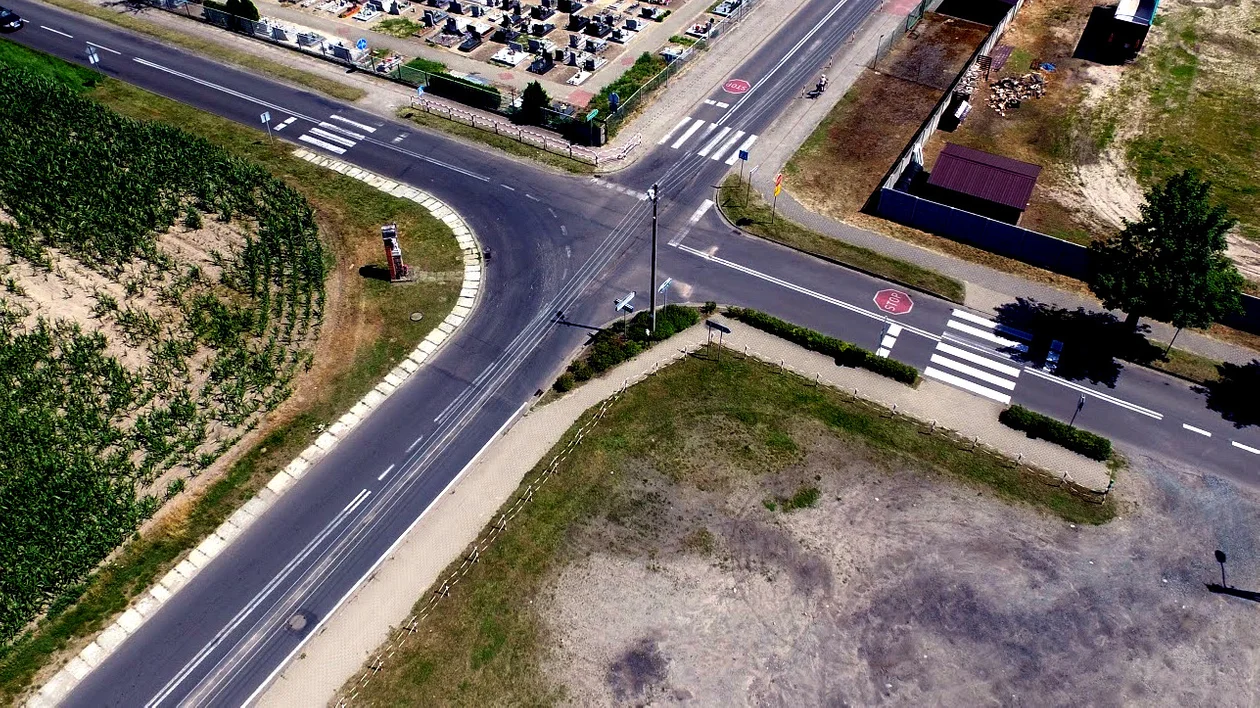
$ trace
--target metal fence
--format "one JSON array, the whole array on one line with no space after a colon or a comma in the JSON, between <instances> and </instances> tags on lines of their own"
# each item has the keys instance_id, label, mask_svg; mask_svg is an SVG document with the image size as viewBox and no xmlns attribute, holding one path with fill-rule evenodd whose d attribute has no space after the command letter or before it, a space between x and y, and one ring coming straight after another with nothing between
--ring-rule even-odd
<instances>
[{"instance_id":1,"label":"metal fence","mask_svg":"<svg viewBox=\"0 0 1260 708\"><path fill-rule=\"evenodd\" d=\"M921 0L907 15L902 23L891 31L880 36L876 49L869 66L873 69L877 69L880 60L889 54L897 43L908 34L912 34L922 19L926 12L938 7L943 0Z\"/></svg>"}]
</instances>

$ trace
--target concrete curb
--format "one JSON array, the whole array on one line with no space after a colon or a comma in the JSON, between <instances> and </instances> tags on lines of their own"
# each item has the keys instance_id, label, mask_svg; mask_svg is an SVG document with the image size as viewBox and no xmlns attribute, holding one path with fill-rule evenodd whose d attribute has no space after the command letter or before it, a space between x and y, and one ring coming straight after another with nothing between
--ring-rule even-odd
<instances>
[{"instance_id":1,"label":"concrete curb","mask_svg":"<svg viewBox=\"0 0 1260 708\"><path fill-rule=\"evenodd\" d=\"M450 227L463 253L464 275L460 294L450 314L396 367L352 408L324 430L312 444L271 479L256 495L237 510L144 594L133 600L129 607L43 685L25 704L32 708L56 707L94 669L106 660L129 636L133 634L177 592L226 548L287 489L291 486L437 352L470 315L480 297L483 282L482 251L472 231L460 216L442 201L425 192L362 170L350 164L313 153L304 149L296 149L293 154L302 159L359 180L393 196L417 202Z\"/></svg>"}]
</instances>

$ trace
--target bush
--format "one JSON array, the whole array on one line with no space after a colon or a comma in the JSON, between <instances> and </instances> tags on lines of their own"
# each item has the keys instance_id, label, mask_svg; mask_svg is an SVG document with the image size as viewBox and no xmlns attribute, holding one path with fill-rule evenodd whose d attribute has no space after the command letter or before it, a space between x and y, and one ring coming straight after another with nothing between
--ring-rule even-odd
<instances>
[{"instance_id":1,"label":"bush","mask_svg":"<svg viewBox=\"0 0 1260 708\"><path fill-rule=\"evenodd\" d=\"M759 311L742 308L728 308L727 316L797 344L807 349L833 357L839 365L866 369L891 379L912 385L918 380L918 372L915 368L892 359L878 356L855 345L788 322Z\"/></svg>"},{"instance_id":2,"label":"bush","mask_svg":"<svg viewBox=\"0 0 1260 708\"><path fill-rule=\"evenodd\" d=\"M655 335L648 334L650 326L650 312L640 312L629 321L624 333L619 323L596 334L586 357L572 362L567 369L575 381L585 381L637 355L655 343L666 339L698 322L700 317L694 309L677 305L669 305L657 311L657 325Z\"/></svg>"},{"instance_id":3,"label":"bush","mask_svg":"<svg viewBox=\"0 0 1260 708\"><path fill-rule=\"evenodd\" d=\"M200 229L203 225L201 214L196 208L190 205L187 209L183 222L185 227L189 229Z\"/></svg>"},{"instance_id":4,"label":"bush","mask_svg":"<svg viewBox=\"0 0 1260 708\"><path fill-rule=\"evenodd\" d=\"M575 376L567 371L559 376L553 385L553 389L560 393L568 392L576 386Z\"/></svg>"},{"instance_id":5,"label":"bush","mask_svg":"<svg viewBox=\"0 0 1260 708\"><path fill-rule=\"evenodd\" d=\"M710 315L717 311L718 306L715 301L708 301L701 307L701 312L705 315Z\"/></svg>"},{"instance_id":6,"label":"bush","mask_svg":"<svg viewBox=\"0 0 1260 708\"><path fill-rule=\"evenodd\" d=\"M612 83L606 86L592 99L586 108L599 110L601 115L610 115L609 95L617 93L623 105L647 82L666 68L665 60L648 52L643 52L636 60L634 64Z\"/></svg>"},{"instance_id":7,"label":"bush","mask_svg":"<svg viewBox=\"0 0 1260 708\"><path fill-rule=\"evenodd\" d=\"M1045 415L1040 414L1018 405L1014 405L1002 411L999 416L1000 422L1009 427L1026 433L1027 437L1044 439L1095 460L1106 461L1112 456L1112 442L1108 439L1084 430L1079 429Z\"/></svg>"}]
</instances>

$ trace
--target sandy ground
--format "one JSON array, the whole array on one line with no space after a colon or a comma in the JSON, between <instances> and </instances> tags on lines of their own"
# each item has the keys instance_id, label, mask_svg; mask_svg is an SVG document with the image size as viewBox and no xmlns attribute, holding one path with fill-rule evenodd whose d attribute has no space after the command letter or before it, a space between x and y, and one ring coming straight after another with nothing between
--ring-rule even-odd
<instances>
[{"instance_id":1,"label":"sandy ground","mask_svg":"<svg viewBox=\"0 0 1260 708\"><path fill-rule=\"evenodd\" d=\"M1124 478L1125 512L1104 527L1079 527L995 500L929 473L889 468L819 436L801 462L776 475L745 481L722 493L676 488L655 471L645 471L637 490L649 510L622 526L606 523L588 527L581 544L590 555L560 573L542 607L546 623L557 638L548 665L552 677L567 687L573 705L1040 705L1254 705L1260 661L1260 635L1254 631L1255 603L1208 593L1203 584L1220 578L1212 551L1227 550L1231 585L1260 590L1255 528L1260 519L1257 494L1140 458ZM760 501L805 483L819 486L824 498L816 508L786 513L768 511ZM634 533L647 542L624 543Z\"/></svg>"}]
</instances>

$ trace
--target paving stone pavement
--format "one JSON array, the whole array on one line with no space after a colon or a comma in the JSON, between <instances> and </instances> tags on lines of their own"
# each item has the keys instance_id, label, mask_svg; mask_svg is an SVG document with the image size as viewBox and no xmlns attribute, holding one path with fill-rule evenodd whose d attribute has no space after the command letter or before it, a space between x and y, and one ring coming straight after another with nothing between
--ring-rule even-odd
<instances>
[{"instance_id":1,"label":"paving stone pavement","mask_svg":"<svg viewBox=\"0 0 1260 708\"><path fill-rule=\"evenodd\" d=\"M365 663L387 660L404 647L416 606L451 563L459 559L515 493L523 478L542 461L582 415L623 390L705 346L709 336L701 323L545 405L537 407L508 422L449 486L363 586L350 597L264 695L258 705L272 707L329 703L335 692L353 678L370 681L373 672L364 670ZM733 331L725 337L729 355L740 356L747 345L749 355L849 393L856 389L860 397L886 407L889 415L904 415L978 441L982 453L988 447L1094 490L1107 490L1111 473L1101 464L1041 440L1032 440L996 421L1002 406L925 379L916 389L866 371L837 366L831 359L724 317L714 317ZM441 612L440 600L431 611Z\"/></svg>"}]
</instances>

